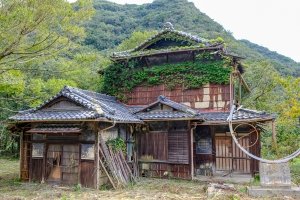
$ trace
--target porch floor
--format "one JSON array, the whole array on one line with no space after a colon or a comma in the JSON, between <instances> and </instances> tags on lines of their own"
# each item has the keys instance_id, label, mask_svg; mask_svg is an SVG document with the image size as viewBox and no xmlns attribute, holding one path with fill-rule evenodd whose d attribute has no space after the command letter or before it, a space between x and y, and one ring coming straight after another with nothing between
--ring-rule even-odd
<instances>
[{"instance_id":1,"label":"porch floor","mask_svg":"<svg viewBox=\"0 0 300 200\"><path fill-rule=\"evenodd\" d=\"M252 174L231 173L227 175L224 172L220 173L216 172L213 176L208 176L198 175L194 176L193 180L203 181L208 182L228 183L232 183L243 184L250 183L253 179L254 178L250 175ZM225 174L226 176L223 175Z\"/></svg>"}]
</instances>

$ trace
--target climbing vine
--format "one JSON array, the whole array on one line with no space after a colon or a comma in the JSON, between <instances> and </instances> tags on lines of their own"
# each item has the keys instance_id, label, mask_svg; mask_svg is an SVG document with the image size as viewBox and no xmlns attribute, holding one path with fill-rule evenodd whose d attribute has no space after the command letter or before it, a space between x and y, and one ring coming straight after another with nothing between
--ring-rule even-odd
<instances>
[{"instance_id":1,"label":"climbing vine","mask_svg":"<svg viewBox=\"0 0 300 200\"><path fill-rule=\"evenodd\" d=\"M229 81L229 75L231 71L230 62L226 59L214 59L212 55L205 53L197 56L195 62L189 61L176 64L166 64L150 67L140 67L138 63L134 61L130 61L126 63L114 63L105 70L104 77L103 92L116 96L119 98L123 99L123 94L130 91L135 87L141 85L150 86L164 84L171 90L179 85L183 85L187 89L198 88L208 83L221 84L227 84Z\"/></svg>"},{"instance_id":2,"label":"climbing vine","mask_svg":"<svg viewBox=\"0 0 300 200\"><path fill-rule=\"evenodd\" d=\"M113 151L116 151L121 150L125 155L126 151L126 144L124 140L122 138L118 137L114 139L109 139L106 143L107 145L111 147Z\"/></svg>"}]
</instances>

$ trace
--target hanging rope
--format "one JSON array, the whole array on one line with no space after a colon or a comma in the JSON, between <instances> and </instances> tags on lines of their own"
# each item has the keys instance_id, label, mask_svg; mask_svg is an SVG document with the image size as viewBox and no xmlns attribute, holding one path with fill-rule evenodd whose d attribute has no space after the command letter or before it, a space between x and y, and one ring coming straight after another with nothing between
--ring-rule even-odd
<instances>
[{"instance_id":1,"label":"hanging rope","mask_svg":"<svg viewBox=\"0 0 300 200\"><path fill-rule=\"evenodd\" d=\"M232 123L233 114L235 110L235 106L234 104L231 108L230 114L229 115L227 119L227 120L229 124L230 133L234 141L239 148L246 154L250 157L257 160L261 162L273 164L275 163L276 164L287 162L292 159L300 155L300 147L298 150L291 154L283 158L276 160L269 160L258 157L249 152L244 148L240 145L237 139L234 134Z\"/></svg>"}]
</instances>

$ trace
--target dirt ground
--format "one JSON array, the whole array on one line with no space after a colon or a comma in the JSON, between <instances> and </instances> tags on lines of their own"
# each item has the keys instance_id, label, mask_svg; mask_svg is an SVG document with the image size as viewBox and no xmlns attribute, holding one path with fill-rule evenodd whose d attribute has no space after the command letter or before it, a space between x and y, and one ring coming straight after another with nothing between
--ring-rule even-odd
<instances>
[{"instance_id":1,"label":"dirt ground","mask_svg":"<svg viewBox=\"0 0 300 200\"><path fill-rule=\"evenodd\" d=\"M53 186L45 184L33 183L23 183L18 180L18 173L19 167L18 160L15 160L0 158L0 199L11 200L36 199L50 199L52 200L59 199L63 200L72 199L141 199L145 200L150 199L207 199L206 188L207 190L207 183L201 182L178 180L155 179L141 178L137 184L127 187L129 188L118 190L114 190L103 188L99 190L83 188L76 186L70 187L60 186ZM216 195L211 199L227 199L231 200L248 199L252 199L246 195L246 185L235 185L236 191L224 191ZM286 197L283 199L292 199L287 197Z\"/></svg>"}]
</instances>

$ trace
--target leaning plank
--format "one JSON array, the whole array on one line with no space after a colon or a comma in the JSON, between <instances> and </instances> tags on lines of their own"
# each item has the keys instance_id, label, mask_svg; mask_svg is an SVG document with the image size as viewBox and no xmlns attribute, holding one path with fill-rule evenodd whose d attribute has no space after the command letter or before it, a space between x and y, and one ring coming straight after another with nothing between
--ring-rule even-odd
<instances>
[{"instance_id":1,"label":"leaning plank","mask_svg":"<svg viewBox=\"0 0 300 200\"><path fill-rule=\"evenodd\" d=\"M104 158L106 161L108 167L114 179L116 180L118 185L120 184L115 166L113 164L112 158L107 147L107 146L104 141L101 134L99 134L100 148L104 156Z\"/></svg>"},{"instance_id":2,"label":"leaning plank","mask_svg":"<svg viewBox=\"0 0 300 200\"><path fill-rule=\"evenodd\" d=\"M104 164L101 159L99 159L100 163L101 166L103 170L107 176L111 184L114 189L117 189L112 179L112 177L111 177L106 169Z\"/></svg>"},{"instance_id":3,"label":"leaning plank","mask_svg":"<svg viewBox=\"0 0 300 200\"><path fill-rule=\"evenodd\" d=\"M122 151L119 151L119 153L124 164L129 173L130 177L132 181L136 181L135 177L132 172L132 171L128 165L125 159Z\"/></svg>"}]
</instances>

